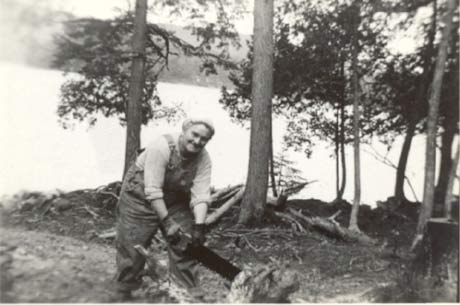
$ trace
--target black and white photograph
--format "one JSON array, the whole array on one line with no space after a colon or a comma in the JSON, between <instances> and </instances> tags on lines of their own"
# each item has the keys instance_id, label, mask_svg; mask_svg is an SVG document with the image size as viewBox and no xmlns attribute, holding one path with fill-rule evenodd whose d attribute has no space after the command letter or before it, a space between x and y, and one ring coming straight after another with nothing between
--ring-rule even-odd
<instances>
[{"instance_id":1,"label":"black and white photograph","mask_svg":"<svg viewBox=\"0 0 460 305\"><path fill-rule=\"evenodd\" d=\"M460 180L459 153L459 0L0 0L0 293L0 303L157 303L166 304L322 303L459 303L459 202Z\"/></svg>"}]
</instances>

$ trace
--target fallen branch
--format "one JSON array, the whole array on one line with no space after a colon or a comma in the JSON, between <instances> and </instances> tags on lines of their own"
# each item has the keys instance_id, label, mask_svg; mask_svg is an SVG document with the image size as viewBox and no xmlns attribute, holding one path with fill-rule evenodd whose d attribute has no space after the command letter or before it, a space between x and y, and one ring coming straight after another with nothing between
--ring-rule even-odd
<instances>
[{"instance_id":1,"label":"fallen branch","mask_svg":"<svg viewBox=\"0 0 460 305\"><path fill-rule=\"evenodd\" d=\"M84 206L78 208L80 209L84 209L86 211L96 220L101 216L95 212L88 207L89 206L84 205Z\"/></svg>"},{"instance_id":2,"label":"fallen branch","mask_svg":"<svg viewBox=\"0 0 460 305\"><path fill-rule=\"evenodd\" d=\"M223 202L227 201L228 200L237 194L243 187L242 185L237 185L239 186L232 187L232 189L227 190L225 193L223 192L216 196L211 195L211 206L216 206Z\"/></svg>"},{"instance_id":3,"label":"fallen branch","mask_svg":"<svg viewBox=\"0 0 460 305\"><path fill-rule=\"evenodd\" d=\"M372 245L377 242L363 233L350 230L341 226L334 220L329 219L320 217L312 217L306 216L299 212L289 207L288 212L291 214L306 222L310 226L320 230L326 232L331 235L347 241L353 241L358 242L363 244Z\"/></svg>"},{"instance_id":4,"label":"fallen branch","mask_svg":"<svg viewBox=\"0 0 460 305\"><path fill-rule=\"evenodd\" d=\"M216 191L212 194L211 195L211 202L215 202L221 200L225 197L237 190L243 186L243 184L237 184L239 185L229 186L227 187L222 189L214 190Z\"/></svg>"},{"instance_id":5,"label":"fallen branch","mask_svg":"<svg viewBox=\"0 0 460 305\"><path fill-rule=\"evenodd\" d=\"M206 226L215 222L232 206L237 203L242 199L244 192L244 188L242 187L236 194L225 202L222 206L215 210L212 214L208 215L205 221Z\"/></svg>"},{"instance_id":6,"label":"fallen branch","mask_svg":"<svg viewBox=\"0 0 460 305\"><path fill-rule=\"evenodd\" d=\"M248 236L243 235L242 237L243 239L250 248L255 252L259 252L261 250L257 248L250 243L247 237Z\"/></svg>"},{"instance_id":7,"label":"fallen branch","mask_svg":"<svg viewBox=\"0 0 460 305\"><path fill-rule=\"evenodd\" d=\"M106 191L97 191L97 193L107 195L113 196L117 201L119 198L115 193Z\"/></svg>"},{"instance_id":8,"label":"fallen branch","mask_svg":"<svg viewBox=\"0 0 460 305\"><path fill-rule=\"evenodd\" d=\"M286 220L298 229L299 232L305 232L306 230L302 224L292 216L282 212L278 212L274 211L274 214L283 219Z\"/></svg>"},{"instance_id":9,"label":"fallen branch","mask_svg":"<svg viewBox=\"0 0 460 305\"><path fill-rule=\"evenodd\" d=\"M115 238L116 236L116 232L115 228L111 228L97 235L98 238L107 239Z\"/></svg>"}]
</instances>

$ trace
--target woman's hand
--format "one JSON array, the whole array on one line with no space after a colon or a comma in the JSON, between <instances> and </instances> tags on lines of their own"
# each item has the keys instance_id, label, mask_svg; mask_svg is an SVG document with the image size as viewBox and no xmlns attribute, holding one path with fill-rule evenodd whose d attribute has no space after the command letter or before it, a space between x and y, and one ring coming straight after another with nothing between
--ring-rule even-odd
<instances>
[{"instance_id":1,"label":"woman's hand","mask_svg":"<svg viewBox=\"0 0 460 305\"><path fill-rule=\"evenodd\" d=\"M180 241L180 231L181 227L173 218L168 215L160 222L160 228L167 242L171 244L174 244Z\"/></svg>"},{"instance_id":2,"label":"woman's hand","mask_svg":"<svg viewBox=\"0 0 460 305\"><path fill-rule=\"evenodd\" d=\"M192 244L195 245L200 245L204 244L205 240L205 224L203 223L201 224L194 224L192 227Z\"/></svg>"}]
</instances>

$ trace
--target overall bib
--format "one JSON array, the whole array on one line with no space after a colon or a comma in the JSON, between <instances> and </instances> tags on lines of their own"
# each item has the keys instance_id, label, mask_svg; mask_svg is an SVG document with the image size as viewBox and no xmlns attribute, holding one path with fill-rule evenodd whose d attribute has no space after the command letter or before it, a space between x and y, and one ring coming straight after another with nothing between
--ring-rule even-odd
<instances>
[{"instance_id":1,"label":"overall bib","mask_svg":"<svg viewBox=\"0 0 460 305\"><path fill-rule=\"evenodd\" d=\"M160 220L150 204L145 198L144 185L144 171L134 164L129 169L124 178L117 207L116 242L117 257L116 255L117 268L116 281L118 291L131 291L139 288L142 282L141 273L145 265L145 260L134 248L138 243L147 249L150 245L153 237L159 228ZM182 230L190 234L194 219L192 212L189 206L190 200L190 192L196 172L196 162L182 159L177 149L172 136L168 134L163 136L167 139L170 151L170 159L165 174L163 190L163 197L170 216L180 225ZM169 266L170 276L179 283L188 288L197 286L195 269L197 262L185 256L179 248L168 245Z\"/></svg>"}]
</instances>

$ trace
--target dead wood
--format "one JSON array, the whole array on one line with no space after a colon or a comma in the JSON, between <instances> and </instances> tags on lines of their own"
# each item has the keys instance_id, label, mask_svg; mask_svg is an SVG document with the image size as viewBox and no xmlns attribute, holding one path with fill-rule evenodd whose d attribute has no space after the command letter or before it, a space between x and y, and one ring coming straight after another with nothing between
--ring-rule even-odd
<instances>
[{"instance_id":1,"label":"dead wood","mask_svg":"<svg viewBox=\"0 0 460 305\"><path fill-rule=\"evenodd\" d=\"M214 211L214 212L207 216L205 223L207 225L212 224L218 220L223 214L242 199L244 192L244 187L241 187L237 193L232 197L226 201L223 205Z\"/></svg>"},{"instance_id":2,"label":"dead wood","mask_svg":"<svg viewBox=\"0 0 460 305\"><path fill-rule=\"evenodd\" d=\"M308 185L314 183L318 181L316 180L312 180L314 181L309 181L301 183L288 187L284 189L284 193L287 197L288 196L295 194L299 192Z\"/></svg>"},{"instance_id":3,"label":"dead wood","mask_svg":"<svg viewBox=\"0 0 460 305\"><path fill-rule=\"evenodd\" d=\"M350 230L350 229L343 227L331 217L330 218L326 218L314 216L312 217L303 215L303 214L289 207L288 212L292 215L303 222L305 222L308 226L320 231L325 232L329 235L339 238L346 241L350 241L357 242L368 245L372 245L376 244L376 241L363 233Z\"/></svg>"},{"instance_id":4,"label":"dead wood","mask_svg":"<svg viewBox=\"0 0 460 305\"><path fill-rule=\"evenodd\" d=\"M287 213L279 212L274 211L274 214L291 224L292 226L296 228L296 230L300 232L304 232L306 231L304 227L295 217L288 214Z\"/></svg>"},{"instance_id":5,"label":"dead wood","mask_svg":"<svg viewBox=\"0 0 460 305\"><path fill-rule=\"evenodd\" d=\"M221 189L215 190L215 192L211 194L211 201L212 203L225 200L233 196L232 194L234 194L244 185L242 184L237 184L239 185L229 186L228 187Z\"/></svg>"},{"instance_id":6,"label":"dead wood","mask_svg":"<svg viewBox=\"0 0 460 305\"><path fill-rule=\"evenodd\" d=\"M98 238L106 239L110 239L115 238L116 234L116 232L115 228L111 228L97 235Z\"/></svg>"},{"instance_id":7,"label":"dead wood","mask_svg":"<svg viewBox=\"0 0 460 305\"><path fill-rule=\"evenodd\" d=\"M284 267L276 267L272 265L268 266L264 265L251 268L248 266L239 273L232 283L230 291L227 298L227 303L288 303L291 294L298 290L299 284L298 277L296 273Z\"/></svg>"}]
</instances>

